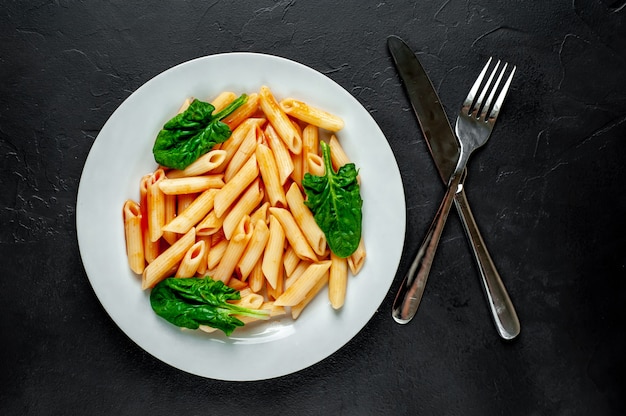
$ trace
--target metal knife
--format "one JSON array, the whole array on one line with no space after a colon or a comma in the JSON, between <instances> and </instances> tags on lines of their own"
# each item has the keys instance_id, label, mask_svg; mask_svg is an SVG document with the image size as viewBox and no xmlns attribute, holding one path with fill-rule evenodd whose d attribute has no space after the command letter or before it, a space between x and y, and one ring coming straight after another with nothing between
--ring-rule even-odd
<instances>
[{"instance_id":1,"label":"metal knife","mask_svg":"<svg viewBox=\"0 0 626 416\"><path fill-rule=\"evenodd\" d=\"M415 54L401 38L391 35L387 40L389 50L402 80L436 166L442 180L446 184L456 165L450 161L458 160L459 145L435 90L431 82ZM495 326L500 336L507 340L515 338L520 332L520 323L513 305L497 270L485 245L468 203L463 186L464 176L459 190L455 195L455 204L475 257L481 276L481 280Z\"/></svg>"}]
</instances>

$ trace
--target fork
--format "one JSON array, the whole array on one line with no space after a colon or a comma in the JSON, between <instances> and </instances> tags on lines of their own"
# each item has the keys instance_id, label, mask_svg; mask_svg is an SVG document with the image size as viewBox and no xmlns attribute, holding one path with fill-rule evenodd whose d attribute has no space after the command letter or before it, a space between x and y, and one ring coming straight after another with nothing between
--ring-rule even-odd
<instances>
[{"instance_id":1,"label":"fork","mask_svg":"<svg viewBox=\"0 0 626 416\"><path fill-rule=\"evenodd\" d=\"M448 182L447 190L443 199L423 241L403 281L393 304L392 315L395 321L401 324L407 324L414 316L420 303L431 268L436 250L456 193L462 190L462 178L469 158L474 151L484 145L490 137L511 83L516 69L514 65L501 90L499 87L509 63L506 63L500 68L501 60L496 63L486 82L482 83L493 58L489 58L487 63L474 83L463 103L455 125L455 130L459 143L459 156L455 169Z\"/></svg>"}]
</instances>

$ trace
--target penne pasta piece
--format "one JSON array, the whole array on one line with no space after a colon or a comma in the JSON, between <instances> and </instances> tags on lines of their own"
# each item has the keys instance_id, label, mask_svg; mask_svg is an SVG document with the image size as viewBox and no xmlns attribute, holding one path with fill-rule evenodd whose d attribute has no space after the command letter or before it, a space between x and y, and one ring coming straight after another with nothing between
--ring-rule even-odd
<instances>
[{"instance_id":1,"label":"penne pasta piece","mask_svg":"<svg viewBox=\"0 0 626 416\"><path fill-rule=\"evenodd\" d=\"M191 194L183 194L177 195L177 214L181 213L198 197L199 193L193 193Z\"/></svg>"},{"instance_id":2,"label":"penne pasta piece","mask_svg":"<svg viewBox=\"0 0 626 416\"><path fill-rule=\"evenodd\" d=\"M303 141L302 164L302 177L309 171L308 166L308 157L310 154L319 155L319 129L316 125L308 124L303 130Z\"/></svg>"},{"instance_id":3,"label":"penne pasta piece","mask_svg":"<svg viewBox=\"0 0 626 416\"><path fill-rule=\"evenodd\" d=\"M297 265L291 274L290 274L286 280L285 284L285 288L287 288L291 286L304 272L312 263L312 262L306 260L302 260L298 259L299 261Z\"/></svg>"},{"instance_id":4,"label":"penne pasta piece","mask_svg":"<svg viewBox=\"0 0 626 416\"><path fill-rule=\"evenodd\" d=\"M221 231L223 231L222 226L226 216L219 217L218 218L214 210L211 210L204 219L199 222L196 226L196 231L198 235L203 236L210 236L215 234Z\"/></svg>"},{"instance_id":5,"label":"penne pasta piece","mask_svg":"<svg viewBox=\"0 0 626 416\"><path fill-rule=\"evenodd\" d=\"M195 242L195 229L191 228L184 236L179 239L162 253L144 269L142 280L142 289L150 288L160 281L164 279L173 268L178 264L189 249Z\"/></svg>"},{"instance_id":6,"label":"penne pasta piece","mask_svg":"<svg viewBox=\"0 0 626 416\"><path fill-rule=\"evenodd\" d=\"M307 166L307 172L313 175L318 176L325 176L325 169L324 162L322 156L317 154L309 153L307 156L306 164Z\"/></svg>"},{"instance_id":7,"label":"penne pasta piece","mask_svg":"<svg viewBox=\"0 0 626 416\"><path fill-rule=\"evenodd\" d=\"M215 212L218 217L221 217L231 205L245 190L258 176L258 167L255 154L254 156L253 154L236 175L219 190L215 197L214 206Z\"/></svg>"},{"instance_id":8,"label":"penne pasta piece","mask_svg":"<svg viewBox=\"0 0 626 416\"><path fill-rule=\"evenodd\" d=\"M280 106L285 113L290 116L307 123L327 130L335 132L341 130L344 126L344 122L340 117L321 109L311 106L304 102L291 98L287 98L280 101Z\"/></svg>"},{"instance_id":9,"label":"penne pasta piece","mask_svg":"<svg viewBox=\"0 0 626 416\"><path fill-rule=\"evenodd\" d=\"M229 104L237 98L237 96L234 92L228 91L223 91L216 97L210 102L215 108L213 113L215 114L227 107Z\"/></svg>"},{"instance_id":10,"label":"penne pasta piece","mask_svg":"<svg viewBox=\"0 0 626 416\"><path fill-rule=\"evenodd\" d=\"M291 275L298 265L301 260L300 259L295 252L292 246L288 246L284 253L283 260L283 265L285 269L287 276L291 276Z\"/></svg>"},{"instance_id":11,"label":"penne pasta piece","mask_svg":"<svg viewBox=\"0 0 626 416\"><path fill-rule=\"evenodd\" d=\"M173 195L197 193L211 189L218 189L224 186L223 175L219 174L220 175L210 175L175 178L173 179L167 178L159 182L159 186L162 192L166 195Z\"/></svg>"},{"instance_id":12,"label":"penne pasta piece","mask_svg":"<svg viewBox=\"0 0 626 416\"><path fill-rule=\"evenodd\" d=\"M286 194L287 202L290 210L296 222L313 251L319 256L325 256L327 248L327 241L324 233L316 222L312 213L309 208L305 205L303 196L297 184L293 182Z\"/></svg>"},{"instance_id":13,"label":"penne pasta piece","mask_svg":"<svg viewBox=\"0 0 626 416\"><path fill-rule=\"evenodd\" d=\"M264 132L268 145L272 151L276 162L279 174L280 182L283 186L294 170L293 160L290 153L272 126L269 123Z\"/></svg>"},{"instance_id":14,"label":"penne pasta piece","mask_svg":"<svg viewBox=\"0 0 626 416\"><path fill-rule=\"evenodd\" d=\"M329 274L327 271L322 277L309 292L301 302L296 305L291 307L291 311L292 319L297 319L300 315L304 309L317 295L327 284L329 279Z\"/></svg>"},{"instance_id":15,"label":"penne pasta piece","mask_svg":"<svg viewBox=\"0 0 626 416\"><path fill-rule=\"evenodd\" d=\"M241 298L239 300L231 302L231 303L241 307L252 309L259 309L263 306L264 302L264 297L256 293L252 293L244 295L242 295L243 291L240 291Z\"/></svg>"},{"instance_id":16,"label":"penne pasta piece","mask_svg":"<svg viewBox=\"0 0 626 416\"><path fill-rule=\"evenodd\" d=\"M247 101L239 107L232 113L221 121L230 127L231 131L233 131L245 120L250 118L256 113L258 109L259 97L257 93L250 93L248 97Z\"/></svg>"},{"instance_id":17,"label":"penne pasta piece","mask_svg":"<svg viewBox=\"0 0 626 416\"><path fill-rule=\"evenodd\" d=\"M289 118L284 112L276 100L271 91L267 86L261 86L259 96L259 106L276 131L279 136L291 153L296 154L300 154L302 149L302 141L301 137Z\"/></svg>"},{"instance_id":18,"label":"penne pasta piece","mask_svg":"<svg viewBox=\"0 0 626 416\"><path fill-rule=\"evenodd\" d=\"M164 194L164 220L166 224L173 220L176 216L177 210L177 201L175 195L170 195ZM170 245L176 241L178 237L176 233L169 231L163 231L163 239Z\"/></svg>"},{"instance_id":19,"label":"penne pasta piece","mask_svg":"<svg viewBox=\"0 0 626 416\"><path fill-rule=\"evenodd\" d=\"M193 277L196 273L200 265L205 258L206 250L205 241L201 240L193 244L187 251L183 257L175 274L175 277L180 278L186 278Z\"/></svg>"},{"instance_id":20,"label":"penne pasta piece","mask_svg":"<svg viewBox=\"0 0 626 416\"><path fill-rule=\"evenodd\" d=\"M163 231L162 227L165 225L165 201L163 192L159 189L159 182L165 179L165 175L164 170L159 168L152 175L148 184L147 191L147 204L148 226L150 241L155 242L159 240L162 235Z\"/></svg>"},{"instance_id":21,"label":"penne pasta piece","mask_svg":"<svg viewBox=\"0 0 626 416\"><path fill-rule=\"evenodd\" d=\"M363 237L362 237L358 246L354 253L347 258L348 264L351 271L353 275L357 275L363 266L365 261L366 255L366 251Z\"/></svg>"},{"instance_id":22,"label":"penne pasta piece","mask_svg":"<svg viewBox=\"0 0 626 416\"><path fill-rule=\"evenodd\" d=\"M264 251L269 238L269 229L264 220L258 219L260 220L253 222L254 228L252 235L236 267L237 273L241 278L242 281L246 281L248 277L260 259Z\"/></svg>"},{"instance_id":23,"label":"penne pasta piece","mask_svg":"<svg viewBox=\"0 0 626 416\"><path fill-rule=\"evenodd\" d=\"M279 174L278 167L272 151L269 147L263 144L259 144L256 148L256 156L259 169L269 201L272 206L286 207L287 204L284 191Z\"/></svg>"},{"instance_id":24,"label":"penne pasta piece","mask_svg":"<svg viewBox=\"0 0 626 416\"><path fill-rule=\"evenodd\" d=\"M207 261L207 270L214 270L220 262L228 246L228 240L223 239L211 246L208 256Z\"/></svg>"},{"instance_id":25,"label":"penne pasta piece","mask_svg":"<svg viewBox=\"0 0 626 416\"><path fill-rule=\"evenodd\" d=\"M196 275L201 276L205 276L207 272L208 268L208 260L209 254L211 247L211 236L199 236L196 228L196 241L204 241L204 258L200 262L196 271Z\"/></svg>"},{"instance_id":26,"label":"penne pasta piece","mask_svg":"<svg viewBox=\"0 0 626 416\"><path fill-rule=\"evenodd\" d=\"M258 126L253 126L249 131L230 161L227 166L224 173L224 179L227 183L236 174L255 151L257 144L257 132L260 130Z\"/></svg>"},{"instance_id":27,"label":"penne pasta piece","mask_svg":"<svg viewBox=\"0 0 626 416\"><path fill-rule=\"evenodd\" d=\"M260 258L255 265L249 275L248 279L248 283L251 290L256 293L260 292L263 288L265 281L265 277L262 270L262 258Z\"/></svg>"},{"instance_id":28,"label":"penne pasta piece","mask_svg":"<svg viewBox=\"0 0 626 416\"><path fill-rule=\"evenodd\" d=\"M163 227L163 230L183 234L196 225L206 216L213 207L218 190L214 189L208 189L202 193L181 213L175 218Z\"/></svg>"},{"instance_id":29,"label":"penne pasta piece","mask_svg":"<svg viewBox=\"0 0 626 416\"><path fill-rule=\"evenodd\" d=\"M214 149L201 156L195 161L193 162L183 170L176 170L174 169L167 172L167 177L171 179L201 175L212 172L225 164L227 152L221 149Z\"/></svg>"},{"instance_id":30,"label":"penne pasta piece","mask_svg":"<svg viewBox=\"0 0 626 416\"><path fill-rule=\"evenodd\" d=\"M238 279L234 276L231 276L228 282L228 286L236 290L241 291L239 290L244 290L248 287L246 283Z\"/></svg>"},{"instance_id":31,"label":"penne pasta piece","mask_svg":"<svg viewBox=\"0 0 626 416\"><path fill-rule=\"evenodd\" d=\"M275 305L282 306L294 306L303 301L307 295L324 276L328 271L332 262L328 260L320 263L312 263L304 272L280 297L275 300Z\"/></svg>"},{"instance_id":32,"label":"penne pasta piece","mask_svg":"<svg viewBox=\"0 0 626 416\"><path fill-rule=\"evenodd\" d=\"M301 259L308 260L315 262L319 260L308 242L302 231L297 224L296 221L290 211L284 208L270 207L269 209L270 213L276 217L285 231L285 234L290 244Z\"/></svg>"},{"instance_id":33,"label":"penne pasta piece","mask_svg":"<svg viewBox=\"0 0 626 416\"><path fill-rule=\"evenodd\" d=\"M300 186L302 181L304 169L303 168L303 156L302 152L299 154L291 154L292 161L294 168L291 175L292 180Z\"/></svg>"},{"instance_id":34,"label":"penne pasta piece","mask_svg":"<svg viewBox=\"0 0 626 416\"><path fill-rule=\"evenodd\" d=\"M269 202L265 202L251 214L251 220L254 224L258 219L262 220L267 224L269 220L268 217Z\"/></svg>"},{"instance_id":35,"label":"penne pasta piece","mask_svg":"<svg viewBox=\"0 0 626 416\"><path fill-rule=\"evenodd\" d=\"M275 216L270 215L269 220L269 236L267 244L265 248L262 263L262 268L263 274L271 287L275 288L277 284L282 263L282 257L284 252L285 242L285 232L281 224Z\"/></svg>"},{"instance_id":36,"label":"penne pasta piece","mask_svg":"<svg viewBox=\"0 0 626 416\"><path fill-rule=\"evenodd\" d=\"M223 216L224 220L222 226L226 238L230 239L235 229L243 217L250 214L260 203L263 198L264 193L260 186L260 180L256 179L245 191L232 207L227 214Z\"/></svg>"},{"instance_id":37,"label":"penne pasta piece","mask_svg":"<svg viewBox=\"0 0 626 416\"><path fill-rule=\"evenodd\" d=\"M241 123L232 133L230 138L222 144L221 150L225 151L224 161L218 170L217 168L214 172L224 172L233 157L248 134L250 130L265 123L267 119L261 118L250 118Z\"/></svg>"},{"instance_id":38,"label":"penne pasta piece","mask_svg":"<svg viewBox=\"0 0 626 416\"><path fill-rule=\"evenodd\" d=\"M275 300L283 294L284 290L284 268L279 266L275 287L270 286L272 285L267 285L266 290L267 295L268 299Z\"/></svg>"},{"instance_id":39,"label":"penne pasta piece","mask_svg":"<svg viewBox=\"0 0 626 416\"><path fill-rule=\"evenodd\" d=\"M337 139L335 135L332 135L329 140L329 145L331 152L331 160L333 168L337 170L342 166L350 162L348 157L343 148Z\"/></svg>"},{"instance_id":40,"label":"penne pasta piece","mask_svg":"<svg viewBox=\"0 0 626 416\"><path fill-rule=\"evenodd\" d=\"M244 251L246 246L252 235L253 227L250 223L249 215L245 217L241 219L233 236L229 241L225 251L217 267L212 274L213 279L222 281L227 284L232 276L236 266Z\"/></svg>"},{"instance_id":41,"label":"penne pasta piece","mask_svg":"<svg viewBox=\"0 0 626 416\"><path fill-rule=\"evenodd\" d=\"M142 217L141 226L142 224L142 234L144 255L146 263L150 263L158 256L160 247L159 241L153 242L150 239L148 223L147 194L148 187L151 180L152 174L148 174L143 176L140 182L140 206Z\"/></svg>"},{"instance_id":42,"label":"penne pasta piece","mask_svg":"<svg viewBox=\"0 0 626 416\"><path fill-rule=\"evenodd\" d=\"M346 258L342 258L337 256L331 252L331 262L328 285L328 292L331 305L334 309L340 309L343 305L345 300L348 274L348 263Z\"/></svg>"},{"instance_id":43,"label":"penne pasta piece","mask_svg":"<svg viewBox=\"0 0 626 416\"><path fill-rule=\"evenodd\" d=\"M123 206L123 216L127 257L129 266L134 273L141 274L145 267L145 258L143 246L142 225L142 216L140 207L138 203L128 199Z\"/></svg>"}]
</instances>

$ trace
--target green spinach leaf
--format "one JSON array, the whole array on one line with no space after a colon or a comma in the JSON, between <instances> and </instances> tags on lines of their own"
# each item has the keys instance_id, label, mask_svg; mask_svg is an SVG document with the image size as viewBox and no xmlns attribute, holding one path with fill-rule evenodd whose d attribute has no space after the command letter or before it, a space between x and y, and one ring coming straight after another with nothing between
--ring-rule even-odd
<instances>
[{"instance_id":1,"label":"green spinach leaf","mask_svg":"<svg viewBox=\"0 0 626 416\"><path fill-rule=\"evenodd\" d=\"M357 179L358 172L353 163L347 164L334 171L331 162L331 149L325 142L321 142L325 171L325 176L316 176L306 172L302 182L303 187L307 196L305 203L313 213L316 222L326 236L330 248L338 257L348 257L356 250L360 242L362 226L362 200L360 194L360 189Z\"/></svg>"},{"instance_id":2,"label":"green spinach leaf","mask_svg":"<svg viewBox=\"0 0 626 416\"><path fill-rule=\"evenodd\" d=\"M158 134L153 147L153 154L156 162L163 166L176 169L183 169L212 149L214 145L226 141L232 133L229 127L222 120L247 101L247 95L243 94L217 114L213 114L215 107L209 103L194 99L187 109L174 117L165 124Z\"/></svg>"},{"instance_id":3,"label":"green spinach leaf","mask_svg":"<svg viewBox=\"0 0 626 416\"><path fill-rule=\"evenodd\" d=\"M263 310L255 310L238 306L227 302L240 299L240 292L229 287L221 281L215 281L209 277L202 278L167 278L158 283L152 290L150 296L150 302L155 313L174 325L191 329L196 329L201 325L207 325L222 330L226 335L230 335L237 327L245 325L244 323L232 315L249 316L261 319L269 319L269 311Z\"/></svg>"}]
</instances>

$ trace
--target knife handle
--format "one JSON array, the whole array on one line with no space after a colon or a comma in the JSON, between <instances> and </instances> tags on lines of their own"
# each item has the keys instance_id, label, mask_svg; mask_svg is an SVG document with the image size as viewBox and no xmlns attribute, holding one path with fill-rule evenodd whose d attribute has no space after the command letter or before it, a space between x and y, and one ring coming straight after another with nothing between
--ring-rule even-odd
<instances>
[{"instance_id":1,"label":"knife handle","mask_svg":"<svg viewBox=\"0 0 626 416\"><path fill-rule=\"evenodd\" d=\"M422 243L403 281L395 299L392 310L392 317L397 323L405 324L411 321L418 309L431 268L434 257L457 190L463 176L460 174L456 174L451 179L445 195Z\"/></svg>"},{"instance_id":2,"label":"knife handle","mask_svg":"<svg viewBox=\"0 0 626 416\"><path fill-rule=\"evenodd\" d=\"M471 210L462 185L459 190L455 195L454 201L462 223L470 242L479 269L484 290L487 299L491 314L499 334L503 339L510 340L516 337L520 332L520 323L514 307L498 272L486 247Z\"/></svg>"}]
</instances>

